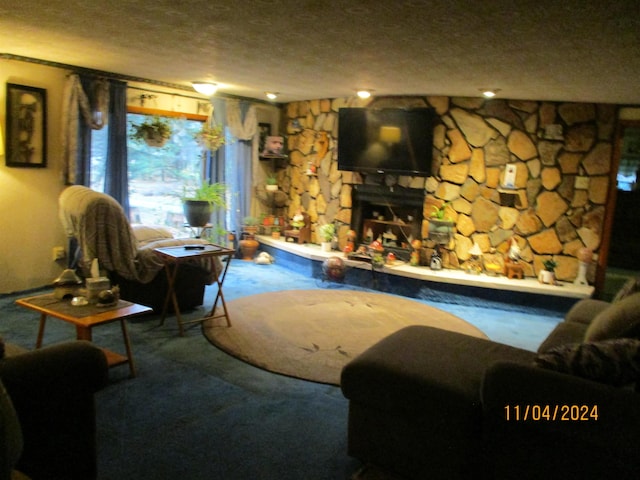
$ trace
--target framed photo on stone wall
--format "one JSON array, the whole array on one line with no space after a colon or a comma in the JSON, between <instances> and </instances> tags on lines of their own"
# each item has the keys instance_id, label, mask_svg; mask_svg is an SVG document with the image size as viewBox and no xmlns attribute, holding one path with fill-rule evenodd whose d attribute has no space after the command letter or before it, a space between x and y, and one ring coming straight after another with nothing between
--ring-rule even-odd
<instances>
[{"instance_id":1,"label":"framed photo on stone wall","mask_svg":"<svg viewBox=\"0 0 640 480\"><path fill-rule=\"evenodd\" d=\"M46 89L7 83L6 102L6 144L5 153L6 165L10 167L46 167L47 157L46 131L47 127L46 120L47 113L46 96Z\"/></svg>"}]
</instances>

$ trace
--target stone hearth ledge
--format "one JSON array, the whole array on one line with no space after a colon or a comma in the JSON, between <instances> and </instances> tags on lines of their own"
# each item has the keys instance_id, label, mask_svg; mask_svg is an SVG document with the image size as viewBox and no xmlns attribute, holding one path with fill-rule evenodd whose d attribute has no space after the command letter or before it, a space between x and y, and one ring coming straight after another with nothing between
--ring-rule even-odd
<instances>
[{"instance_id":1,"label":"stone hearth ledge","mask_svg":"<svg viewBox=\"0 0 640 480\"><path fill-rule=\"evenodd\" d=\"M384 266L381 272L391 275L427 281L500 290L552 296L575 299L590 298L594 292L594 286L581 286L566 282L560 282L558 286L542 284L533 278L517 279L509 279L504 276L490 276L483 273L478 275L469 274L461 270L444 269L439 271L434 271L425 266L418 267L405 264L390 266ZM258 234L255 238L263 245L289 253L308 260L321 262L330 257L335 256L342 257L347 266L366 270L371 270L370 264L364 262L349 260L340 251L323 252L318 244L299 244Z\"/></svg>"}]
</instances>

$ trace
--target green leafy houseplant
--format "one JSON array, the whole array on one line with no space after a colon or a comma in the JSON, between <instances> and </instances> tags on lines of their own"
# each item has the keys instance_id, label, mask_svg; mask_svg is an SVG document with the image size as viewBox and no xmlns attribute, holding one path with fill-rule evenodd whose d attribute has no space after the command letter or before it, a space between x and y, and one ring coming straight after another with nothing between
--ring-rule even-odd
<instances>
[{"instance_id":1,"label":"green leafy houseplant","mask_svg":"<svg viewBox=\"0 0 640 480\"><path fill-rule=\"evenodd\" d=\"M189 225L193 227L201 227L207 225L215 208L226 208L226 185L221 183L214 183L204 182L201 186L190 189L184 186L182 199L183 203L185 216Z\"/></svg>"},{"instance_id":2,"label":"green leafy houseplant","mask_svg":"<svg viewBox=\"0 0 640 480\"><path fill-rule=\"evenodd\" d=\"M211 124L203 123L202 128L199 132L194 135L194 137L198 144L203 148L213 152L217 151L221 146L225 144L224 129L224 125Z\"/></svg>"},{"instance_id":3,"label":"green leafy houseplant","mask_svg":"<svg viewBox=\"0 0 640 480\"><path fill-rule=\"evenodd\" d=\"M331 242L335 234L335 227L333 223L328 223L320 226L318 229L319 236L321 237L323 242Z\"/></svg>"},{"instance_id":4,"label":"green leafy houseplant","mask_svg":"<svg viewBox=\"0 0 640 480\"><path fill-rule=\"evenodd\" d=\"M133 131L130 135L131 139L138 142L143 142L150 146L162 147L171 136L172 131L169 123L158 116L154 116L140 124L132 124Z\"/></svg>"},{"instance_id":5,"label":"green leafy houseplant","mask_svg":"<svg viewBox=\"0 0 640 480\"><path fill-rule=\"evenodd\" d=\"M553 273L557 264L555 261L551 260L545 260L544 262L543 260L543 265L546 271L552 272Z\"/></svg>"},{"instance_id":6,"label":"green leafy houseplant","mask_svg":"<svg viewBox=\"0 0 640 480\"><path fill-rule=\"evenodd\" d=\"M448 221L449 219L446 215L446 207L447 207L449 203L447 202L443 204L439 207L438 207L434 205L432 207L432 212L430 218L432 218L440 220Z\"/></svg>"}]
</instances>

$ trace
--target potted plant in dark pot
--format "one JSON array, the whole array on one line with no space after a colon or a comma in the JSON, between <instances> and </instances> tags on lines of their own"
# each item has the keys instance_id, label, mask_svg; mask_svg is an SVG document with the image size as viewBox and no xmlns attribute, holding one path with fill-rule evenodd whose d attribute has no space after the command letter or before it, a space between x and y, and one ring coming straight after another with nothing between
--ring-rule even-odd
<instances>
[{"instance_id":1,"label":"potted plant in dark pot","mask_svg":"<svg viewBox=\"0 0 640 480\"><path fill-rule=\"evenodd\" d=\"M182 199L183 203L184 214L188 224L192 227L204 227L209 223L211 216L215 209L226 207L225 195L226 193L226 185L221 183L214 183L204 182L201 186L190 190L185 188Z\"/></svg>"},{"instance_id":2,"label":"potted plant in dark pot","mask_svg":"<svg viewBox=\"0 0 640 480\"><path fill-rule=\"evenodd\" d=\"M130 138L138 142L143 142L152 147L163 147L171 136L172 131L169 123L158 116L154 116L140 124L132 124L133 131L130 135Z\"/></svg>"}]
</instances>

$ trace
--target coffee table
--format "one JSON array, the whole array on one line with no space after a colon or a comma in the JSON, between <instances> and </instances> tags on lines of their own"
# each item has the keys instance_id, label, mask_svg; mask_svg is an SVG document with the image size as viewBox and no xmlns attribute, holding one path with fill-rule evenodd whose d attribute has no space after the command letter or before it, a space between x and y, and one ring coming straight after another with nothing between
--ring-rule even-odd
<instances>
[{"instance_id":1,"label":"coffee table","mask_svg":"<svg viewBox=\"0 0 640 480\"><path fill-rule=\"evenodd\" d=\"M116 305L109 307L103 307L95 305L72 306L69 299L58 300L53 294L44 294L32 297L17 299L16 304L40 313L40 321L36 344L36 348L41 348L43 340L47 317L50 316L75 325L78 340L92 341L92 331L93 327L115 322L120 322L126 352L125 356L104 348L102 349L106 356L109 367L128 363L131 377L136 377L136 370L129 336L125 319L131 317L152 312L152 308L119 299Z\"/></svg>"}]
</instances>

